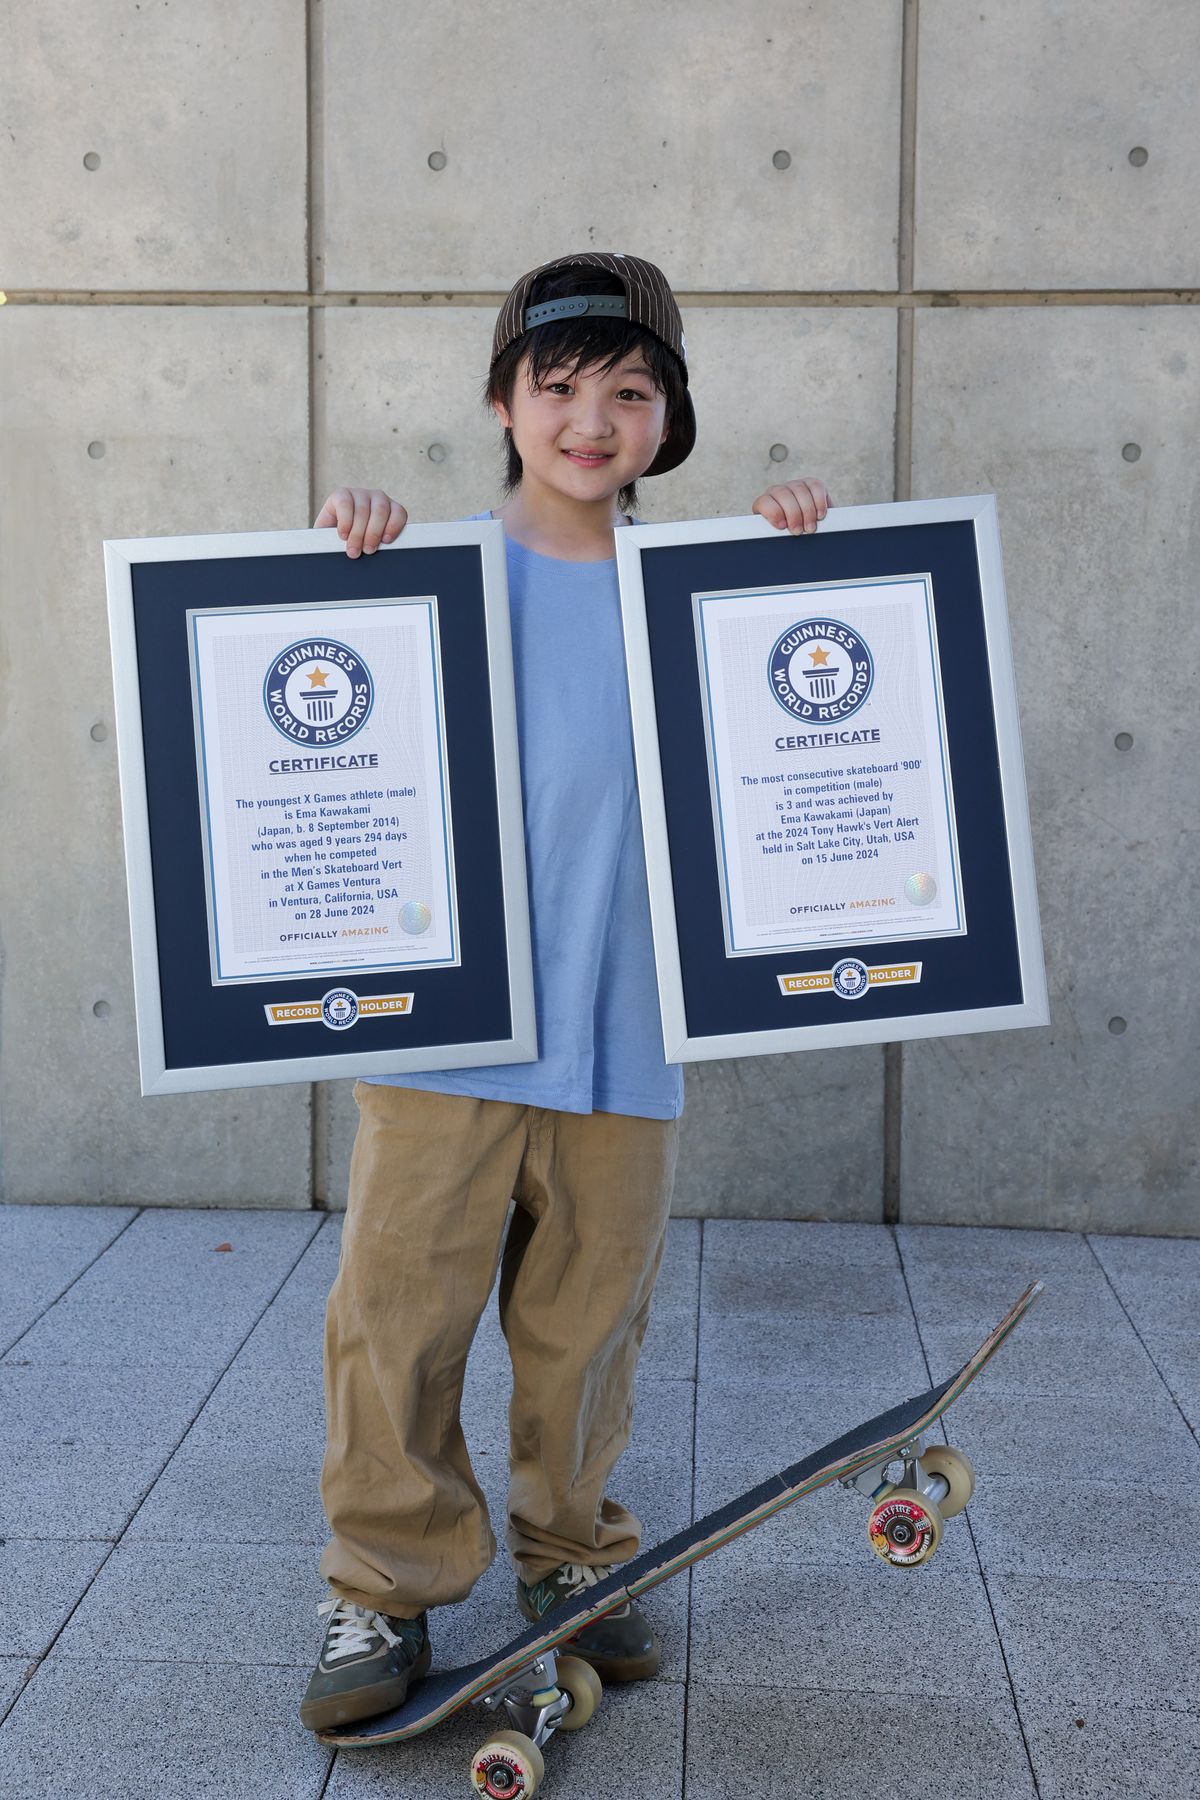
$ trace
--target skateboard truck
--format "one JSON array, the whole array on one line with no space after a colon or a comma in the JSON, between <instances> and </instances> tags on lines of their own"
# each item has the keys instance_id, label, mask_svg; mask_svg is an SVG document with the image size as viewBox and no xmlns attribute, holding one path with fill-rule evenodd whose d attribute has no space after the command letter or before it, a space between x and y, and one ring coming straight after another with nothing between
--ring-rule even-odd
<instances>
[{"instance_id":1,"label":"skateboard truck","mask_svg":"<svg viewBox=\"0 0 1200 1800\"><path fill-rule=\"evenodd\" d=\"M918 1437L880 1462L871 1464L840 1481L845 1488L862 1493L875 1502L867 1527L871 1547L889 1566L916 1567L928 1561L941 1542L943 1522L963 1510L972 1496L976 1479L968 1458L952 1447L935 1444L926 1449Z\"/></svg>"},{"instance_id":2,"label":"skateboard truck","mask_svg":"<svg viewBox=\"0 0 1200 1800\"><path fill-rule=\"evenodd\" d=\"M572 1696L558 1686L557 1654L548 1650L534 1662L525 1666L482 1697L482 1704L493 1712L503 1709L511 1725L539 1746L549 1738L572 1707Z\"/></svg>"}]
</instances>

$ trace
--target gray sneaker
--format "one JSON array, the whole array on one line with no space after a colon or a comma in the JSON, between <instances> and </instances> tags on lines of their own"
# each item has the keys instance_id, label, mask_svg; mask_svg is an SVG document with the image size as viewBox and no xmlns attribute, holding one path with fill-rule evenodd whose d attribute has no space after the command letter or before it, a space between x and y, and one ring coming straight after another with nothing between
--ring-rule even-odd
<instances>
[{"instance_id":1,"label":"gray sneaker","mask_svg":"<svg viewBox=\"0 0 1200 1800\"><path fill-rule=\"evenodd\" d=\"M432 1659L425 1612L414 1618L393 1617L355 1605L336 1596L318 1606L318 1616L327 1621L321 1652L300 1708L301 1723L310 1730L321 1731L390 1710L404 1702L410 1683L428 1672Z\"/></svg>"},{"instance_id":2,"label":"gray sneaker","mask_svg":"<svg viewBox=\"0 0 1200 1800\"><path fill-rule=\"evenodd\" d=\"M661 1645L643 1613L628 1600L612 1612L588 1624L559 1647L590 1663L605 1683L633 1681L654 1677L659 1667ZM564 1564L536 1583L528 1584L518 1577L517 1590L518 1606L526 1620L537 1621L564 1601L576 1598L615 1572L616 1565L582 1565Z\"/></svg>"}]
</instances>

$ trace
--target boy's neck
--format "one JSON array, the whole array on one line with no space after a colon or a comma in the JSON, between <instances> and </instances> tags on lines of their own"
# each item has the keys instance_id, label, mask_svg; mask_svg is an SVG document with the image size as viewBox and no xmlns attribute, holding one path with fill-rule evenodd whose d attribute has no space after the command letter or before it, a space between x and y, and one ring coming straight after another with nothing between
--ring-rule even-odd
<instances>
[{"instance_id":1,"label":"boy's neck","mask_svg":"<svg viewBox=\"0 0 1200 1800\"><path fill-rule=\"evenodd\" d=\"M583 562L607 560L614 556L613 530L625 523L625 517L617 512L615 495L593 502L580 502L540 486L535 492L523 484L504 506L494 509L493 516L503 521L507 535L525 548L550 557Z\"/></svg>"}]
</instances>

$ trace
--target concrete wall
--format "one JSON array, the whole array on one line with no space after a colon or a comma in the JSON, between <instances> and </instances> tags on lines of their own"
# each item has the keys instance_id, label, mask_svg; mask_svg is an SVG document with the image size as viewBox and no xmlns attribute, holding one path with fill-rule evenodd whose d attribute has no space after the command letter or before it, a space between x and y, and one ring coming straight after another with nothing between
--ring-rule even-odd
<instances>
[{"instance_id":1,"label":"concrete wall","mask_svg":"<svg viewBox=\"0 0 1200 1800\"><path fill-rule=\"evenodd\" d=\"M642 491L647 518L744 512L768 481L819 471L840 504L994 490L1005 551L1052 1001L1051 1029L690 1068L679 1212L1200 1231L1192 903L1197 886L1197 421L1200 417L1199 10L1188 0L1012 0L986 9L952 0L671 0L661 7L325 0L174 6L106 0L42 0L0 75L0 282L0 569L5 687L0 835L0 1125L6 1198L302 1207L342 1203L354 1119L348 1084L138 1099L100 540L105 536L300 526L336 482L387 486L420 518L457 516L496 500L498 435L477 404L497 301L523 269L565 248L629 248L661 262L683 300L701 436L690 462Z\"/></svg>"}]
</instances>

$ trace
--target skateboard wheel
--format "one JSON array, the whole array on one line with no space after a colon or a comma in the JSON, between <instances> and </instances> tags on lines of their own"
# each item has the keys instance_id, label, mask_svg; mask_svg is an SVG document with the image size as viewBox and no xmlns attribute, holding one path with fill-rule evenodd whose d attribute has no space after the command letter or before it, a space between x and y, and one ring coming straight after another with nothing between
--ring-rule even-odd
<instances>
[{"instance_id":1,"label":"skateboard wheel","mask_svg":"<svg viewBox=\"0 0 1200 1800\"><path fill-rule=\"evenodd\" d=\"M519 1732L499 1732L486 1743L474 1757L471 1768L471 1780L476 1791L488 1800L524 1800L535 1793L544 1775L544 1762L540 1751L531 1739Z\"/></svg>"},{"instance_id":2,"label":"skateboard wheel","mask_svg":"<svg viewBox=\"0 0 1200 1800\"><path fill-rule=\"evenodd\" d=\"M571 1708L557 1724L557 1730L569 1731L579 1729L591 1719L601 1699L602 1687L600 1678L592 1666L580 1658L562 1654L557 1660L557 1679L559 1688L571 1698Z\"/></svg>"},{"instance_id":3,"label":"skateboard wheel","mask_svg":"<svg viewBox=\"0 0 1200 1800\"><path fill-rule=\"evenodd\" d=\"M880 1558L894 1567L914 1567L926 1562L937 1548L942 1536L942 1516L937 1505L909 1489L895 1488L876 1505L868 1523L868 1536L873 1549Z\"/></svg>"},{"instance_id":4,"label":"skateboard wheel","mask_svg":"<svg viewBox=\"0 0 1200 1800\"><path fill-rule=\"evenodd\" d=\"M937 1474L949 1482L949 1491L936 1503L943 1520L955 1516L967 1506L975 1489L975 1474L973 1466L964 1454L951 1446L931 1445L921 1459L921 1465L926 1474Z\"/></svg>"}]
</instances>

